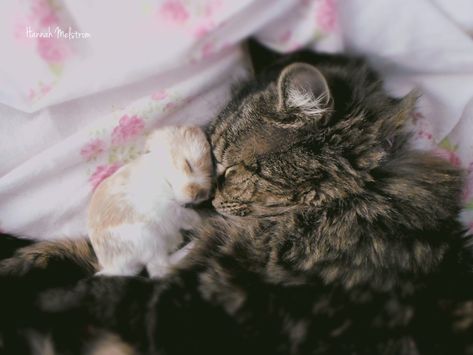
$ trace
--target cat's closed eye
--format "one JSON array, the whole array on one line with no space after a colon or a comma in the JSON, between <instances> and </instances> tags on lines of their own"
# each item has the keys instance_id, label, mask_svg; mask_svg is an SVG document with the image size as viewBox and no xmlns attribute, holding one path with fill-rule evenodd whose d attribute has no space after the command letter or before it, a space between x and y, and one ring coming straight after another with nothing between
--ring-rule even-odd
<instances>
[{"instance_id":1,"label":"cat's closed eye","mask_svg":"<svg viewBox=\"0 0 473 355\"><path fill-rule=\"evenodd\" d=\"M218 172L217 181L217 185L221 187L224 184L225 180L229 179L230 177L236 173L238 165L233 165L227 168L223 168L222 164L220 167L217 167L217 174Z\"/></svg>"},{"instance_id":2,"label":"cat's closed eye","mask_svg":"<svg viewBox=\"0 0 473 355\"><path fill-rule=\"evenodd\" d=\"M237 165L232 165L234 166L231 166L224 171L224 177L227 178L228 178L235 173L237 169Z\"/></svg>"}]
</instances>

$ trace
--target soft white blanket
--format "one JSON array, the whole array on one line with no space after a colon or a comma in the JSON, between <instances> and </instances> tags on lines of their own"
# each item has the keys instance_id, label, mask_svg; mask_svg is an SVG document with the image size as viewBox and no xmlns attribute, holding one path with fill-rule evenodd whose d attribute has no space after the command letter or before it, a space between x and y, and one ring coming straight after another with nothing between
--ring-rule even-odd
<instances>
[{"instance_id":1,"label":"soft white blanket","mask_svg":"<svg viewBox=\"0 0 473 355\"><path fill-rule=\"evenodd\" d=\"M23 0L0 2L0 230L37 239L86 236L85 209L93 188L116 169L140 153L144 137L152 129L166 124L183 122L203 124L209 121L227 101L230 85L246 74L247 62L241 47L242 40L252 35L274 49L288 52L306 45L321 51L349 51L366 56L385 77L387 88L395 95L404 94L415 86L425 92L412 119L417 132L416 142L421 148L432 149L453 162L470 169L470 183L465 192L465 224L473 219L473 3L469 0L338 0L214 0L100 0Z\"/></svg>"}]
</instances>

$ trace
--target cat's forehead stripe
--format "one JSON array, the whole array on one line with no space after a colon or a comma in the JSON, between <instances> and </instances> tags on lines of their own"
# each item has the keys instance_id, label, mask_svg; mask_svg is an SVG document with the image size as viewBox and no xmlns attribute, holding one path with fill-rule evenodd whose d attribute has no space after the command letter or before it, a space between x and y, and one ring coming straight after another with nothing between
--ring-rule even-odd
<instances>
[{"instance_id":1,"label":"cat's forehead stripe","mask_svg":"<svg viewBox=\"0 0 473 355\"><path fill-rule=\"evenodd\" d=\"M255 120L254 103L247 98L237 104L224 110L221 115L217 120L210 137L213 147L215 156L218 160L222 160L226 150L229 146L233 144L241 138L241 136L252 129L253 129L254 124L251 122Z\"/></svg>"}]
</instances>

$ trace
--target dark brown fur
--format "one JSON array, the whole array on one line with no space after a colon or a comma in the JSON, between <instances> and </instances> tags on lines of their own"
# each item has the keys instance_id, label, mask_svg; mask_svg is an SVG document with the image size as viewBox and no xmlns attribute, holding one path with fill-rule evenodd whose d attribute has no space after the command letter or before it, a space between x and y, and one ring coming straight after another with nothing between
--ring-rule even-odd
<instances>
[{"instance_id":1,"label":"dark brown fur","mask_svg":"<svg viewBox=\"0 0 473 355\"><path fill-rule=\"evenodd\" d=\"M23 275L34 269L46 269L52 260L56 260L60 259L67 260L83 269L91 274L97 270L97 260L89 242L85 239L79 239L77 240L69 240L47 241L40 242L21 248L11 257L0 261L0 272L3 274L14 274Z\"/></svg>"}]
</instances>

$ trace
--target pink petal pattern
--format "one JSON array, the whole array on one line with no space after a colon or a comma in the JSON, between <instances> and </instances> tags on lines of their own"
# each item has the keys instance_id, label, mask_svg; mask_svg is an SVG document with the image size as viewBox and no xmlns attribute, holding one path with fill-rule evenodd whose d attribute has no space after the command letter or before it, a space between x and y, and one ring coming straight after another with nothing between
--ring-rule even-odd
<instances>
[{"instance_id":1,"label":"pink petal pattern","mask_svg":"<svg viewBox=\"0 0 473 355\"><path fill-rule=\"evenodd\" d=\"M320 28L325 32L331 32L335 30L337 26L337 17L335 0L321 0L319 5L317 8L316 17L316 21Z\"/></svg>"},{"instance_id":2,"label":"pink petal pattern","mask_svg":"<svg viewBox=\"0 0 473 355\"><path fill-rule=\"evenodd\" d=\"M52 0L31 0L30 15L29 17L30 21L28 24L32 29L33 31L54 32L54 27L62 25L59 16L60 9L57 4ZM71 49L65 39L56 38L54 35L50 38L46 38L38 37L35 41L38 54L46 63L55 65L63 63L71 53Z\"/></svg>"},{"instance_id":3,"label":"pink petal pattern","mask_svg":"<svg viewBox=\"0 0 473 355\"><path fill-rule=\"evenodd\" d=\"M202 48L202 58L207 58L211 56L215 53L215 47L213 43L211 42L207 42L209 43L204 44Z\"/></svg>"},{"instance_id":4,"label":"pink petal pattern","mask_svg":"<svg viewBox=\"0 0 473 355\"><path fill-rule=\"evenodd\" d=\"M166 91L166 90L162 89L164 90L160 90L151 95L151 99L152 99L156 101L160 101L166 98L168 95Z\"/></svg>"},{"instance_id":5,"label":"pink petal pattern","mask_svg":"<svg viewBox=\"0 0 473 355\"><path fill-rule=\"evenodd\" d=\"M38 53L42 59L49 63L60 63L64 61L68 54L68 49L64 42L60 40L53 38L37 38L37 49Z\"/></svg>"},{"instance_id":6,"label":"pink petal pattern","mask_svg":"<svg viewBox=\"0 0 473 355\"><path fill-rule=\"evenodd\" d=\"M123 144L127 142L141 134L144 129L144 120L136 115L130 117L127 115L125 115L120 118L118 126L115 127L112 132L112 144L117 145Z\"/></svg>"},{"instance_id":7,"label":"pink petal pattern","mask_svg":"<svg viewBox=\"0 0 473 355\"><path fill-rule=\"evenodd\" d=\"M95 170L90 177L89 180L92 186L92 189L95 190L103 180L110 176L118 170L121 166L120 164L116 163L115 164L105 165L101 165L97 166Z\"/></svg>"},{"instance_id":8,"label":"pink petal pattern","mask_svg":"<svg viewBox=\"0 0 473 355\"><path fill-rule=\"evenodd\" d=\"M193 32L195 37L198 38L202 38L214 28L215 28L215 24L211 21L210 20L201 23L196 26Z\"/></svg>"},{"instance_id":9,"label":"pink petal pattern","mask_svg":"<svg viewBox=\"0 0 473 355\"><path fill-rule=\"evenodd\" d=\"M40 27L46 27L59 24L59 20L55 12L47 0L33 0L31 8L33 13L38 20Z\"/></svg>"},{"instance_id":10,"label":"pink petal pattern","mask_svg":"<svg viewBox=\"0 0 473 355\"><path fill-rule=\"evenodd\" d=\"M161 6L158 11L161 16L174 23L181 24L187 21L189 17L189 14L186 8L180 0L167 0Z\"/></svg>"},{"instance_id":11,"label":"pink petal pattern","mask_svg":"<svg viewBox=\"0 0 473 355\"><path fill-rule=\"evenodd\" d=\"M278 39L280 43L288 43L290 40L292 36L292 32L291 30L287 30L281 34Z\"/></svg>"},{"instance_id":12,"label":"pink petal pattern","mask_svg":"<svg viewBox=\"0 0 473 355\"><path fill-rule=\"evenodd\" d=\"M83 158L87 160L90 160L96 157L105 150L105 144L102 140L97 138L93 140L88 143L81 149L80 153Z\"/></svg>"},{"instance_id":13,"label":"pink petal pattern","mask_svg":"<svg viewBox=\"0 0 473 355\"><path fill-rule=\"evenodd\" d=\"M459 156L454 152L443 148L438 147L432 151L437 156L450 162L453 166L458 167L462 164L461 163Z\"/></svg>"},{"instance_id":14,"label":"pink petal pattern","mask_svg":"<svg viewBox=\"0 0 473 355\"><path fill-rule=\"evenodd\" d=\"M210 0L205 6L204 12L204 16L209 17L213 16L217 12L219 11L222 6L223 5L222 0Z\"/></svg>"}]
</instances>

